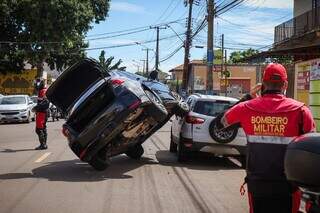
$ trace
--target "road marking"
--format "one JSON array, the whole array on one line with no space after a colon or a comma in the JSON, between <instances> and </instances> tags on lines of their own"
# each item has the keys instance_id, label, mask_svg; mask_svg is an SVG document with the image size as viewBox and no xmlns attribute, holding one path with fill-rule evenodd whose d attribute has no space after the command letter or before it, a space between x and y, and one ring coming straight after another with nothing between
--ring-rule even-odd
<instances>
[{"instance_id":1,"label":"road marking","mask_svg":"<svg viewBox=\"0 0 320 213\"><path fill-rule=\"evenodd\" d=\"M52 152L48 152L44 154L34 162L39 163L48 157L51 153Z\"/></svg>"}]
</instances>

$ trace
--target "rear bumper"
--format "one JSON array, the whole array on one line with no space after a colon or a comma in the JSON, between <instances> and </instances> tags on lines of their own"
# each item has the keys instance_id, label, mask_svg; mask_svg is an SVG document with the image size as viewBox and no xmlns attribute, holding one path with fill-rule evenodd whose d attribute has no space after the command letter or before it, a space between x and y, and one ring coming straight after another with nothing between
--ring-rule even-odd
<instances>
[{"instance_id":1,"label":"rear bumper","mask_svg":"<svg viewBox=\"0 0 320 213\"><path fill-rule=\"evenodd\" d=\"M181 141L185 146L185 147L191 151L197 151L206 152L218 155L229 156L246 155L247 151L247 146L234 145L230 144L209 143L200 142L196 141L192 141L192 139L185 138L181 137Z\"/></svg>"}]
</instances>

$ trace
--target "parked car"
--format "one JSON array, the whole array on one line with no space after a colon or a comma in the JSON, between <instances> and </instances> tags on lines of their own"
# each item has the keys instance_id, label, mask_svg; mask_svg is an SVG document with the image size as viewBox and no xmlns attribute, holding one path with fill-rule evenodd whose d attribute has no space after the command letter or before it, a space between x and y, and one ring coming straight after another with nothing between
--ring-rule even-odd
<instances>
[{"instance_id":1,"label":"parked car","mask_svg":"<svg viewBox=\"0 0 320 213\"><path fill-rule=\"evenodd\" d=\"M237 99L228 97L197 94L193 94L187 98L187 102L190 108L190 112L184 117L177 116L173 116L172 120L170 152L177 152L178 161L182 162L186 160L191 152L196 151L200 151L212 153L221 156L237 156L243 167L245 167L246 153L246 137L242 128L238 129L238 128L223 132L218 135L212 130L214 129L212 124L215 122L215 118L238 101Z\"/></svg>"},{"instance_id":2,"label":"parked car","mask_svg":"<svg viewBox=\"0 0 320 213\"><path fill-rule=\"evenodd\" d=\"M48 89L46 94L49 100L67 115L66 120L62 132L67 138L71 149L81 160L87 162L93 167L98 170L105 170L109 164L109 158L116 155L124 153L131 158L138 159L143 155L144 151L141 144L150 136L167 122L174 113L182 114L187 113L189 109L187 105L178 95L171 92L164 84L152 83L140 76L121 71L105 72L98 62L90 59L84 59L63 72L58 78ZM161 89L161 95L153 90L152 84L157 84Z\"/></svg>"},{"instance_id":3,"label":"parked car","mask_svg":"<svg viewBox=\"0 0 320 213\"><path fill-rule=\"evenodd\" d=\"M6 96L3 96L0 100L0 121L1 123L8 122L28 122L28 123L35 119L35 115L32 111L34 104L33 102L28 95L10 95Z\"/></svg>"}]
</instances>

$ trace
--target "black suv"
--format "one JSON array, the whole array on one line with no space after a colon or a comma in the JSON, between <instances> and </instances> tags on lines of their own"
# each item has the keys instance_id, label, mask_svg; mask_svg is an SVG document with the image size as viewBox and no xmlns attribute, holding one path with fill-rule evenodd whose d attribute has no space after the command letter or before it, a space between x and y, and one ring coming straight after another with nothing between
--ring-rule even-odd
<instances>
[{"instance_id":1,"label":"black suv","mask_svg":"<svg viewBox=\"0 0 320 213\"><path fill-rule=\"evenodd\" d=\"M123 71L118 71L106 72L95 60L89 59L84 59L63 72L53 84L48 88L47 95L48 99L55 105L61 109L67 116L62 132L68 139L70 148L81 160L87 162L97 170L105 170L109 164L109 157L124 153L134 159L139 159L142 155L144 151L141 145L144 141L167 122L174 113L182 116L189 111L188 105L181 99L179 95L169 90L167 86L159 82L146 79L144 77Z\"/></svg>"}]
</instances>

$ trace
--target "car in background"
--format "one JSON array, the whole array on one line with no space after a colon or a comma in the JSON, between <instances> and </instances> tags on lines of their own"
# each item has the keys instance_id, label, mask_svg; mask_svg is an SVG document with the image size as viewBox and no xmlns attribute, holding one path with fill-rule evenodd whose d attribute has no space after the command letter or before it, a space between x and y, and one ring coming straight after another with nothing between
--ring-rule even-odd
<instances>
[{"instance_id":1,"label":"car in background","mask_svg":"<svg viewBox=\"0 0 320 213\"><path fill-rule=\"evenodd\" d=\"M4 96L5 95L0 94L0 98Z\"/></svg>"},{"instance_id":2,"label":"car in background","mask_svg":"<svg viewBox=\"0 0 320 213\"><path fill-rule=\"evenodd\" d=\"M35 115L33 111L32 113L32 108L34 107L34 103L33 102L28 95L9 95L7 96L3 96L0 100L0 121L1 123L10 122L26 122L28 123L35 119Z\"/></svg>"},{"instance_id":3,"label":"car in background","mask_svg":"<svg viewBox=\"0 0 320 213\"><path fill-rule=\"evenodd\" d=\"M62 132L67 137L70 148L82 161L88 162L91 166L97 170L105 170L108 166L110 157L124 153L132 159L140 159L144 152L142 145L143 142L168 121L173 114L178 114L182 115L187 113L189 109L186 103L178 95L171 92L165 85L161 85L161 90L167 90L161 92L163 98L154 91L146 79L140 76L123 71L118 71L106 72L97 61L90 59L84 59L65 70L48 89L46 94L49 100L67 115L66 120ZM170 94L172 97L165 97Z\"/></svg>"},{"instance_id":4,"label":"car in background","mask_svg":"<svg viewBox=\"0 0 320 213\"><path fill-rule=\"evenodd\" d=\"M238 99L228 97L197 94L193 94L187 98L187 102L190 108L190 112L184 117L176 116L172 117L170 152L177 152L178 157L178 161L182 162L188 159L190 153L194 151L200 151L212 153L218 156L237 156L243 167L245 167L246 153L246 137L242 128L237 128L227 131L222 132L217 137L216 132L213 131L213 126L216 116L221 115L221 113L236 103Z\"/></svg>"}]
</instances>

